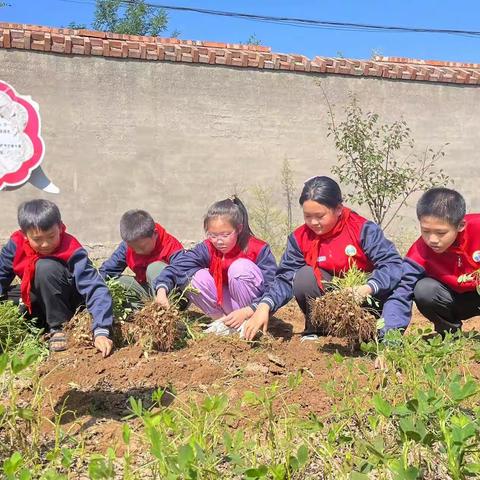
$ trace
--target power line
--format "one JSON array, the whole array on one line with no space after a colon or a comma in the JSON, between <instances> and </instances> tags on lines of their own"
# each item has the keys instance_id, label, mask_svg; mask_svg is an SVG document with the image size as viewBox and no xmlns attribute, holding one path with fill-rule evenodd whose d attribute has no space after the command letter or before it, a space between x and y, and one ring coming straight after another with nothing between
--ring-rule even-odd
<instances>
[{"instance_id":1,"label":"power line","mask_svg":"<svg viewBox=\"0 0 480 480\"><path fill-rule=\"evenodd\" d=\"M442 34L457 35L471 37L480 37L480 31L443 28L439 29L423 27L411 27L388 25L383 25L343 22L301 18L273 16L205 9L193 7L176 6L145 2L145 6L161 9L183 12L195 13L199 14L234 18L259 22L285 25L288 26L308 28L316 28L332 30L376 32L391 33L419 33ZM95 2L78 0L60 0L69 3L74 3L95 4ZM119 3L129 6L135 3L131 0L123 0Z\"/></svg>"}]
</instances>

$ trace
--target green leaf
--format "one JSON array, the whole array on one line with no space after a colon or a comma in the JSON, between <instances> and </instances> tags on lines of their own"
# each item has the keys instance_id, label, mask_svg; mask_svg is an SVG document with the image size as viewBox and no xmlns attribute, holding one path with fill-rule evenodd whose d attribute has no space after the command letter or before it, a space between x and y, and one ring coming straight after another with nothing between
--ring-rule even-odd
<instances>
[{"instance_id":1,"label":"green leaf","mask_svg":"<svg viewBox=\"0 0 480 480\"><path fill-rule=\"evenodd\" d=\"M22 418L23 420L32 421L34 417L34 413L32 409L28 408L19 408L18 407L17 412L18 417Z\"/></svg>"},{"instance_id":2,"label":"green leaf","mask_svg":"<svg viewBox=\"0 0 480 480\"><path fill-rule=\"evenodd\" d=\"M387 418L391 417L392 413L392 408L390 404L390 403L383 399L380 395L376 394L373 397L373 403L377 412Z\"/></svg>"},{"instance_id":3,"label":"green leaf","mask_svg":"<svg viewBox=\"0 0 480 480\"><path fill-rule=\"evenodd\" d=\"M460 383L455 381L450 384L450 392L452 397L455 402L460 402L476 394L478 390L477 384L474 380L470 379L461 387Z\"/></svg>"},{"instance_id":4,"label":"green leaf","mask_svg":"<svg viewBox=\"0 0 480 480\"><path fill-rule=\"evenodd\" d=\"M62 456L61 462L62 466L68 469L72 464L73 462L73 450L68 448L62 448L61 452Z\"/></svg>"},{"instance_id":5,"label":"green leaf","mask_svg":"<svg viewBox=\"0 0 480 480\"><path fill-rule=\"evenodd\" d=\"M35 362L38 357L38 352L27 352L23 357L13 356L10 362L11 369L14 374L17 374L23 370L27 368Z\"/></svg>"},{"instance_id":6,"label":"green leaf","mask_svg":"<svg viewBox=\"0 0 480 480\"><path fill-rule=\"evenodd\" d=\"M257 479L261 478L266 477L266 476L268 472L268 468L264 465L262 465L256 468L251 468L247 469L244 473L247 479Z\"/></svg>"},{"instance_id":7,"label":"green leaf","mask_svg":"<svg viewBox=\"0 0 480 480\"><path fill-rule=\"evenodd\" d=\"M23 469L18 475L18 480L30 480L32 479L32 475L30 471L31 470Z\"/></svg>"},{"instance_id":8,"label":"green leaf","mask_svg":"<svg viewBox=\"0 0 480 480\"><path fill-rule=\"evenodd\" d=\"M349 480L369 480L369 476L366 474L353 471L355 472L351 472L349 476Z\"/></svg>"},{"instance_id":9,"label":"green leaf","mask_svg":"<svg viewBox=\"0 0 480 480\"><path fill-rule=\"evenodd\" d=\"M4 461L3 466L4 473L9 476L13 476L21 466L23 464L23 460L22 456L20 452L16 451L9 458Z\"/></svg>"},{"instance_id":10,"label":"green leaf","mask_svg":"<svg viewBox=\"0 0 480 480\"><path fill-rule=\"evenodd\" d=\"M9 358L9 357L8 353L4 353L0 355L0 374L1 376L4 372L8 364Z\"/></svg>"},{"instance_id":11,"label":"green leaf","mask_svg":"<svg viewBox=\"0 0 480 480\"><path fill-rule=\"evenodd\" d=\"M378 330L382 330L385 326L385 319L383 318L379 318L377 321L376 325L376 329Z\"/></svg>"},{"instance_id":12,"label":"green leaf","mask_svg":"<svg viewBox=\"0 0 480 480\"><path fill-rule=\"evenodd\" d=\"M300 466L304 466L307 462L308 460L309 454L307 446L303 444L298 448L297 453L297 459L300 465Z\"/></svg>"},{"instance_id":13,"label":"green leaf","mask_svg":"<svg viewBox=\"0 0 480 480\"><path fill-rule=\"evenodd\" d=\"M127 423L124 423L122 429L122 437L125 444L128 445L130 444L131 434L131 429Z\"/></svg>"},{"instance_id":14,"label":"green leaf","mask_svg":"<svg viewBox=\"0 0 480 480\"><path fill-rule=\"evenodd\" d=\"M470 475L471 476L475 476L480 474L480 463L469 463L464 466L464 471Z\"/></svg>"},{"instance_id":15,"label":"green leaf","mask_svg":"<svg viewBox=\"0 0 480 480\"><path fill-rule=\"evenodd\" d=\"M258 397L254 392L250 391L246 391L243 395L242 400L242 404L247 405L254 405L258 404Z\"/></svg>"},{"instance_id":16,"label":"green leaf","mask_svg":"<svg viewBox=\"0 0 480 480\"><path fill-rule=\"evenodd\" d=\"M187 444L179 447L178 452L178 462L181 468L183 469L193 462L193 461L195 457L193 449L189 444Z\"/></svg>"}]
</instances>

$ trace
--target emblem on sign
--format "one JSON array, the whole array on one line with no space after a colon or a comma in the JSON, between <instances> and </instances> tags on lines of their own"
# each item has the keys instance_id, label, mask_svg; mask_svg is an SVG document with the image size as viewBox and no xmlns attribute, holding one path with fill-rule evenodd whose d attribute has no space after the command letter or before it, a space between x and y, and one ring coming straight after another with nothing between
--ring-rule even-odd
<instances>
[{"instance_id":1,"label":"emblem on sign","mask_svg":"<svg viewBox=\"0 0 480 480\"><path fill-rule=\"evenodd\" d=\"M476 250L478 251L475 251L472 255L473 260L476 262L480 262L480 250Z\"/></svg>"}]
</instances>

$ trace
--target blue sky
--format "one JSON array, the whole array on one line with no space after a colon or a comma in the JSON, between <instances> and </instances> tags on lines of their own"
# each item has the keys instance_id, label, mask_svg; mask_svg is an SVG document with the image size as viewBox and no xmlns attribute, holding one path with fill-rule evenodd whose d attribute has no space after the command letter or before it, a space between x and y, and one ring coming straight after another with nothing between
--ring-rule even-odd
<instances>
[{"instance_id":1,"label":"blue sky","mask_svg":"<svg viewBox=\"0 0 480 480\"><path fill-rule=\"evenodd\" d=\"M181 33L180 38L199 40L208 40L238 43L247 41L251 33L276 52L305 54L309 57L318 56L342 56L350 58L370 58L373 52L391 56L480 63L480 37L469 37L449 35L410 33L378 33L300 28L190 13L170 12L169 32L177 28ZM449 0L332 0L318 1L296 0L246 0L240 1L190 0L149 0L156 3L249 13L338 21L415 27L446 28L468 30L480 30L480 0L457 1ZM65 26L72 22L91 24L94 16L94 0L76 0L80 3L72 3L61 0L7 0L12 6L0 10L0 20L4 21L52 26Z\"/></svg>"}]
</instances>

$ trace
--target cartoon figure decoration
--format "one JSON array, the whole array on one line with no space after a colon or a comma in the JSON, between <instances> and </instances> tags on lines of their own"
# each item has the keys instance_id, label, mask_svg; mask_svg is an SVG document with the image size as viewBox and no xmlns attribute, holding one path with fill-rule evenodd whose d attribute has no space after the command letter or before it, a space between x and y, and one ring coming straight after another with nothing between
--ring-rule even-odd
<instances>
[{"instance_id":1,"label":"cartoon figure decoration","mask_svg":"<svg viewBox=\"0 0 480 480\"><path fill-rule=\"evenodd\" d=\"M38 104L31 99L31 97L18 95L10 85L0 80L0 190L4 189L9 190L20 187L28 181L38 188L50 193L59 193L59 188L48 179L40 166L44 157L45 149L44 143L41 137L41 124Z\"/></svg>"}]
</instances>

